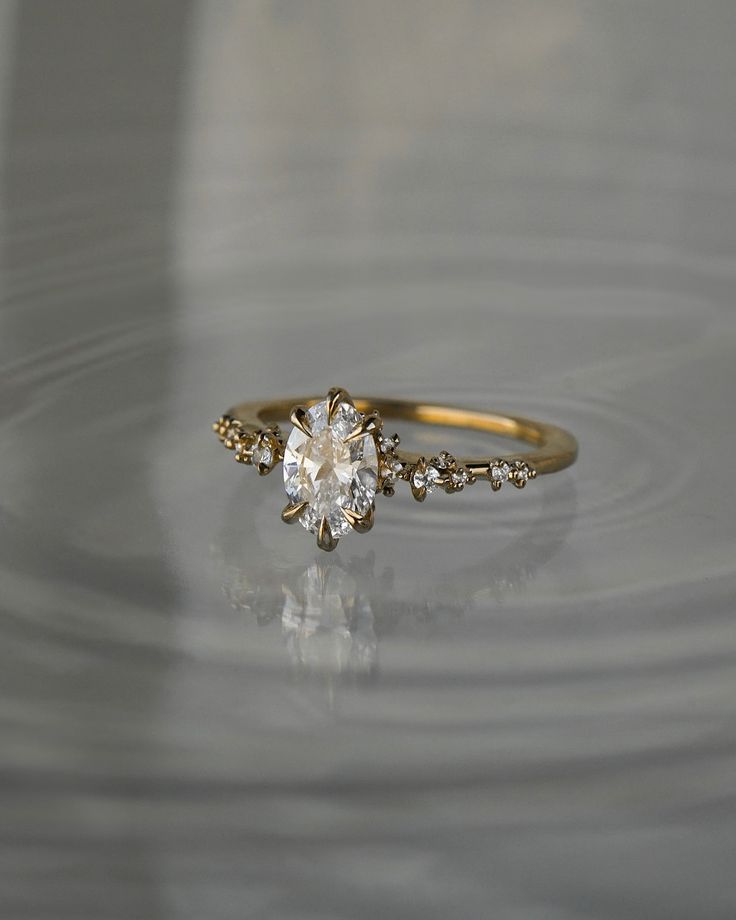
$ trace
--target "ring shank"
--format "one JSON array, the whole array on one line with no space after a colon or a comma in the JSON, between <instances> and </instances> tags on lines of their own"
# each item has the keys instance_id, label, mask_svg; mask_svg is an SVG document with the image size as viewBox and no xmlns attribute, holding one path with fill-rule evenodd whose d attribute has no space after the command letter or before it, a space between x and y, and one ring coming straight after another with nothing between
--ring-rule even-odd
<instances>
[{"instance_id":1,"label":"ring shank","mask_svg":"<svg viewBox=\"0 0 736 920\"><path fill-rule=\"evenodd\" d=\"M577 457L577 442L573 435L557 426L523 417L506 415L445 405L380 397L356 397L353 401L361 413L376 409L384 419L392 418L431 425L479 431L528 443L536 449L528 452L500 455L500 459L516 459L525 461L540 475L556 472L570 466ZM287 420L294 405L298 404L310 406L322 400L324 395L305 398L289 398L241 403L230 409L227 415L240 422L246 430L255 431L264 426ZM487 457L459 457L458 462L477 474L487 470L489 461ZM405 461L415 463L420 455L401 450L397 454Z\"/></svg>"}]
</instances>

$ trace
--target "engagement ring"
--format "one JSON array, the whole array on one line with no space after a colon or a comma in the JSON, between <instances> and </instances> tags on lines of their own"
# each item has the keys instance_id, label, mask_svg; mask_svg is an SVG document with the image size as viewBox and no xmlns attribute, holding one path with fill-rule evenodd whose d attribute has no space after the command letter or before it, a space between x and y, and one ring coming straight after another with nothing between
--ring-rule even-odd
<instances>
[{"instance_id":1,"label":"engagement ring","mask_svg":"<svg viewBox=\"0 0 736 920\"><path fill-rule=\"evenodd\" d=\"M521 490L537 476L562 470L573 463L577 455L577 442L570 433L553 425L520 417L443 405L386 398L353 398L342 388L332 388L325 397L247 402L233 407L213 424L214 432L240 463L255 466L260 475L266 475L282 462L285 490L289 499L280 516L287 523L299 523L317 538L318 547L329 552L337 547L338 540L352 530L364 534L373 527L376 494L393 496L398 482L407 482L415 499L420 502L438 489L453 494L482 480L494 493L507 484ZM527 442L535 448L530 452L488 457L458 457L444 450L429 458L401 449L399 435L383 433L383 418L478 431ZM278 423L288 418L293 426L286 438Z\"/></svg>"}]
</instances>

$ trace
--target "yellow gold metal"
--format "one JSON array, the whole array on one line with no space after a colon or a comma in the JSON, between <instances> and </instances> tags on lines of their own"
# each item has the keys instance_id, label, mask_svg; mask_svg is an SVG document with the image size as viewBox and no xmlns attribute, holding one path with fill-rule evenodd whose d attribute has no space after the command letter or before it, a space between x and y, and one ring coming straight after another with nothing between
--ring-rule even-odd
<instances>
[{"instance_id":1,"label":"yellow gold metal","mask_svg":"<svg viewBox=\"0 0 736 920\"><path fill-rule=\"evenodd\" d=\"M253 445L245 443L237 446L235 457L236 462L242 463L248 465L252 464L252 449Z\"/></svg>"},{"instance_id":2,"label":"yellow gold metal","mask_svg":"<svg viewBox=\"0 0 736 920\"><path fill-rule=\"evenodd\" d=\"M289 417L292 424L308 437L312 437L312 433L306 407L302 405L297 405L289 413Z\"/></svg>"},{"instance_id":3,"label":"yellow gold metal","mask_svg":"<svg viewBox=\"0 0 736 920\"><path fill-rule=\"evenodd\" d=\"M328 394L328 418L329 422L333 421L335 412L339 405L343 403L353 404L352 399L347 391L338 387L329 389Z\"/></svg>"},{"instance_id":4,"label":"yellow gold metal","mask_svg":"<svg viewBox=\"0 0 736 920\"><path fill-rule=\"evenodd\" d=\"M522 460L539 475L549 474L570 466L577 457L577 441L571 434L557 426L525 418L451 406L378 397L363 397L353 399L358 411L369 413L376 409L382 418L391 418L434 425L472 430L524 441L534 446L532 451L509 454L497 459L510 461ZM244 403L231 408L227 415L238 422L244 431L253 433L278 420L290 418L295 399L288 398ZM488 478L489 457L457 457L458 463L480 478ZM419 459L418 454L397 449L396 456L406 465L415 465ZM301 401L307 406L313 405L325 397L315 396Z\"/></svg>"},{"instance_id":5,"label":"yellow gold metal","mask_svg":"<svg viewBox=\"0 0 736 920\"><path fill-rule=\"evenodd\" d=\"M345 438L345 442L348 443L360 439L366 435L371 434L375 434L381 430L383 424L381 418L375 410L366 414L359 425Z\"/></svg>"},{"instance_id":6,"label":"yellow gold metal","mask_svg":"<svg viewBox=\"0 0 736 920\"><path fill-rule=\"evenodd\" d=\"M375 505L373 502L367 512L363 516L342 506L341 512L353 529L358 533L366 533L370 531L374 525L375 515Z\"/></svg>"},{"instance_id":7,"label":"yellow gold metal","mask_svg":"<svg viewBox=\"0 0 736 920\"><path fill-rule=\"evenodd\" d=\"M338 540L333 536L328 522L326 517L322 517L317 536L317 542L320 549L330 552L334 550L338 544Z\"/></svg>"},{"instance_id":8,"label":"yellow gold metal","mask_svg":"<svg viewBox=\"0 0 736 920\"><path fill-rule=\"evenodd\" d=\"M288 524L296 523L301 515L308 506L308 502L305 501L294 504L288 503L281 512L282 521Z\"/></svg>"}]
</instances>

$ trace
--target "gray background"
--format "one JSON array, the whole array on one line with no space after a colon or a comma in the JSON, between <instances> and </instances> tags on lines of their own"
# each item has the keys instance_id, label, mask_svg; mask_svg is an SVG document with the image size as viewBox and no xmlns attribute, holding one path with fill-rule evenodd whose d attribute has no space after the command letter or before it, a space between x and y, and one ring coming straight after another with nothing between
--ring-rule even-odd
<instances>
[{"instance_id":1,"label":"gray background","mask_svg":"<svg viewBox=\"0 0 736 920\"><path fill-rule=\"evenodd\" d=\"M157 0L0 2L0 297L0 915L4 919L420 918L731 920L736 915L735 696L736 501L734 495L736 348L736 5L731 0L623 2L234 2ZM570 427L582 445L573 470L493 497L481 489L416 505L406 491L379 504L376 529L320 559L302 530L281 525L282 484L235 465L208 431L211 420L237 399L325 390L336 383L360 392L435 398L526 413ZM401 430L423 449L501 446L455 433Z\"/></svg>"}]
</instances>

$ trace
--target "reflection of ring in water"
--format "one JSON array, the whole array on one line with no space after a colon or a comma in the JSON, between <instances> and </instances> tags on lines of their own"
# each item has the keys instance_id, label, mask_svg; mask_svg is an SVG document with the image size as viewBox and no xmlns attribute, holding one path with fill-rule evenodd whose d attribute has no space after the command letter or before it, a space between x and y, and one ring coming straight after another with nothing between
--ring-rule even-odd
<instances>
[{"instance_id":1,"label":"reflection of ring in water","mask_svg":"<svg viewBox=\"0 0 736 920\"><path fill-rule=\"evenodd\" d=\"M278 621L293 664L299 674L321 674L348 680L369 680L377 675L379 641L398 627L459 622L473 606L489 600L499 604L507 594L520 591L564 545L575 517L575 487L571 478L543 496L540 512L512 542L483 560L459 567L434 579L417 581L409 597L400 597L394 589L394 569L386 565L377 573L374 551L360 557L322 556L306 566L280 567L270 564L255 528L244 529L235 510L214 544L213 553L219 566L224 593L234 609L250 613L261 627ZM230 502L227 506L237 510L238 502Z\"/></svg>"},{"instance_id":2,"label":"reflection of ring in water","mask_svg":"<svg viewBox=\"0 0 736 920\"><path fill-rule=\"evenodd\" d=\"M378 642L376 631L375 603L369 585L361 585L363 579L354 565L329 564L316 560L293 579L283 583L283 608L281 614L282 632L293 663L305 671L332 671L338 674L353 674L357 676L372 676L377 668ZM370 559L369 580L373 579L373 560Z\"/></svg>"}]
</instances>

